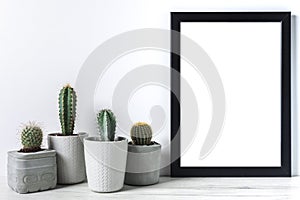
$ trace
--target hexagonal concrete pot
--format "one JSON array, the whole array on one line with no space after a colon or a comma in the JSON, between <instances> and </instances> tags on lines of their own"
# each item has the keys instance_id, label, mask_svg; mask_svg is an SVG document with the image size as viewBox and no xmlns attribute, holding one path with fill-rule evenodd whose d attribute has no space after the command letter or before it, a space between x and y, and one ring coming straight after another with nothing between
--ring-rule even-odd
<instances>
[{"instance_id":1,"label":"hexagonal concrete pot","mask_svg":"<svg viewBox=\"0 0 300 200\"><path fill-rule=\"evenodd\" d=\"M55 150L43 150L43 151L28 153L24 153L16 151L9 151L8 153L7 176L8 184L10 188L19 193L25 193L41 191L51 189L56 187L57 181L57 175L56 154Z\"/></svg>"},{"instance_id":2,"label":"hexagonal concrete pot","mask_svg":"<svg viewBox=\"0 0 300 200\"><path fill-rule=\"evenodd\" d=\"M150 185L155 184L159 182L160 171L161 149L161 145L155 142L151 145L134 145L131 143L128 144L128 154L126 170L125 179L125 184L130 185Z\"/></svg>"},{"instance_id":3,"label":"hexagonal concrete pot","mask_svg":"<svg viewBox=\"0 0 300 200\"><path fill-rule=\"evenodd\" d=\"M52 149L56 150L57 156L57 184L73 184L83 182L86 178L86 174L84 158L84 154L83 139L89 135L83 132L84 133L73 134L75 135L64 136L60 134L48 134L48 143L49 149Z\"/></svg>"},{"instance_id":4,"label":"hexagonal concrete pot","mask_svg":"<svg viewBox=\"0 0 300 200\"><path fill-rule=\"evenodd\" d=\"M84 139L85 146L84 144L85 159L87 170L87 175L88 185L91 190L95 192L112 192L117 191L123 188L124 182L126 164L127 156L127 151L128 143L127 139L119 137L116 141L101 141L100 137L89 137Z\"/></svg>"}]
</instances>

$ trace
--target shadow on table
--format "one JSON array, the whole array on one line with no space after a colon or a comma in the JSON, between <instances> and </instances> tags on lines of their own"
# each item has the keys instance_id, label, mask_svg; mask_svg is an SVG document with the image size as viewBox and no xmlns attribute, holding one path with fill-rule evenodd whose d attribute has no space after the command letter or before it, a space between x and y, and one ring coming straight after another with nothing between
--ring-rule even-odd
<instances>
[{"instance_id":1,"label":"shadow on table","mask_svg":"<svg viewBox=\"0 0 300 200\"><path fill-rule=\"evenodd\" d=\"M124 186L119 192L134 190L141 189L149 188L153 188L162 187L162 185L163 185L170 182L177 181L178 179L179 178L164 177L160 177L160 179L158 183L152 185L142 186L138 186L128 185L124 184ZM58 184L55 189L59 189L72 187L76 185L77 185L78 188L78 184ZM85 181L81 183L88 183Z\"/></svg>"},{"instance_id":2,"label":"shadow on table","mask_svg":"<svg viewBox=\"0 0 300 200\"><path fill-rule=\"evenodd\" d=\"M74 187L74 186L78 187L79 184L82 184L87 183L87 180L84 181L79 183L71 184L57 184L55 189L59 189L63 188Z\"/></svg>"},{"instance_id":3,"label":"shadow on table","mask_svg":"<svg viewBox=\"0 0 300 200\"><path fill-rule=\"evenodd\" d=\"M178 180L176 179L178 178L164 177L160 177L160 179L158 183L152 185L142 186L138 186L128 185L124 184L124 186L120 191L120 192L125 191L127 191L144 188L152 188L161 187L163 184L168 183L174 181Z\"/></svg>"}]
</instances>

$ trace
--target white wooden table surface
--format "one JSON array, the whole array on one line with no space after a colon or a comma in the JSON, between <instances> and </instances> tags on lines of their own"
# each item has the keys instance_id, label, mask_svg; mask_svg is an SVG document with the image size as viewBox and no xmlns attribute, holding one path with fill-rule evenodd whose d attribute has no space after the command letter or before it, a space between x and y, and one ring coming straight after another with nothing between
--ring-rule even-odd
<instances>
[{"instance_id":1,"label":"white wooden table surface","mask_svg":"<svg viewBox=\"0 0 300 200\"><path fill-rule=\"evenodd\" d=\"M219 200L228 199L232 200L239 199L261 199L265 200L274 199L291 199L300 200L300 177L286 178L176 178L162 177L159 184L142 187L125 186L121 191L113 193L96 193L89 190L87 183L83 183L75 185L63 186L58 185L56 189L52 190L35 193L25 194L18 194L12 191L6 184L6 177L0 177L0 200L51 200L55 199L74 200L89 200L94 199L98 200L103 199L140 199L144 200L149 199L169 199L173 200L178 199L207 199L211 200L215 199Z\"/></svg>"}]
</instances>

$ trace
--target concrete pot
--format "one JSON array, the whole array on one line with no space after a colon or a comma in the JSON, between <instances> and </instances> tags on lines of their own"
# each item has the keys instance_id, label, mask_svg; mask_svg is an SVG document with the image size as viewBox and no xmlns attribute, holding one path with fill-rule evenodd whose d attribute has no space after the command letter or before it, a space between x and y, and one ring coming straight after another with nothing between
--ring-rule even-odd
<instances>
[{"instance_id":1,"label":"concrete pot","mask_svg":"<svg viewBox=\"0 0 300 200\"><path fill-rule=\"evenodd\" d=\"M7 176L8 186L18 193L25 193L41 191L51 189L56 187L57 179L56 153L54 150L53 150L43 150L43 151L28 153L23 153L16 151L9 151L8 153Z\"/></svg>"},{"instance_id":2,"label":"concrete pot","mask_svg":"<svg viewBox=\"0 0 300 200\"><path fill-rule=\"evenodd\" d=\"M86 178L85 168L84 155L83 138L87 137L87 133L81 133L67 136L63 136L60 134L48 134L48 143L49 149L54 149L57 153L57 184L73 184L83 182Z\"/></svg>"},{"instance_id":3,"label":"concrete pot","mask_svg":"<svg viewBox=\"0 0 300 200\"><path fill-rule=\"evenodd\" d=\"M125 184L130 185L150 185L155 184L159 182L160 171L161 149L161 145L157 143L153 143L152 145L134 145L130 143L128 145L128 154L126 170L125 179Z\"/></svg>"},{"instance_id":4,"label":"concrete pot","mask_svg":"<svg viewBox=\"0 0 300 200\"><path fill-rule=\"evenodd\" d=\"M84 144L85 159L87 170L87 175L88 185L91 190L95 192L113 192L122 189L124 182L125 170L126 166L127 154L128 141L124 138L119 138L115 141L101 141L100 137L89 137L84 139L85 146Z\"/></svg>"}]
</instances>

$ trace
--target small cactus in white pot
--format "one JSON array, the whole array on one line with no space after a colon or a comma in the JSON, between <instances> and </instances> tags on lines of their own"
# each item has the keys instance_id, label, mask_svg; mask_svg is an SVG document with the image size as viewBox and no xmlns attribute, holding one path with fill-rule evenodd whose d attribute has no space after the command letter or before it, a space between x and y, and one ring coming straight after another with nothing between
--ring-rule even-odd
<instances>
[{"instance_id":1,"label":"small cactus in white pot","mask_svg":"<svg viewBox=\"0 0 300 200\"><path fill-rule=\"evenodd\" d=\"M156 142L152 142L152 130L151 126L144 122L137 122L132 126L130 135L131 135L132 142L129 142L128 147L128 156L126 170L125 180L125 184L132 185L151 185L159 182L160 169L161 151L161 145Z\"/></svg>"},{"instance_id":2,"label":"small cactus in white pot","mask_svg":"<svg viewBox=\"0 0 300 200\"><path fill-rule=\"evenodd\" d=\"M102 109L97 115L97 120L99 131L99 136L95 137L88 137L84 139L84 144L85 159L87 171L87 177L88 185L91 190L95 192L113 192L122 189L124 182L127 154L128 143L126 139L121 137L115 137L116 123L116 119L112 111L108 109Z\"/></svg>"},{"instance_id":3,"label":"small cactus in white pot","mask_svg":"<svg viewBox=\"0 0 300 200\"><path fill-rule=\"evenodd\" d=\"M86 178L85 168L84 161L84 157L83 138L87 137L87 133L80 133L74 134L74 128L75 124L76 112L77 96L75 90L68 84L60 90L58 100L59 114L59 118L61 126L61 133L53 133L48 135L48 144L50 149L56 150L57 154L57 162L58 184L73 184L83 182Z\"/></svg>"},{"instance_id":4,"label":"small cactus in white pot","mask_svg":"<svg viewBox=\"0 0 300 200\"><path fill-rule=\"evenodd\" d=\"M53 150L42 149L41 146L43 138L43 133L41 128L35 123L29 123L25 125L21 133L21 142L23 146L20 151L9 151L8 154L7 174L8 184L13 190L19 193L24 193L41 191L50 189L55 188L57 182L56 159L56 152Z\"/></svg>"},{"instance_id":5,"label":"small cactus in white pot","mask_svg":"<svg viewBox=\"0 0 300 200\"><path fill-rule=\"evenodd\" d=\"M99 135L102 141L114 141L115 137L116 123L116 119L112 111L108 109L102 109L97 115L97 120L99 132Z\"/></svg>"}]
</instances>

